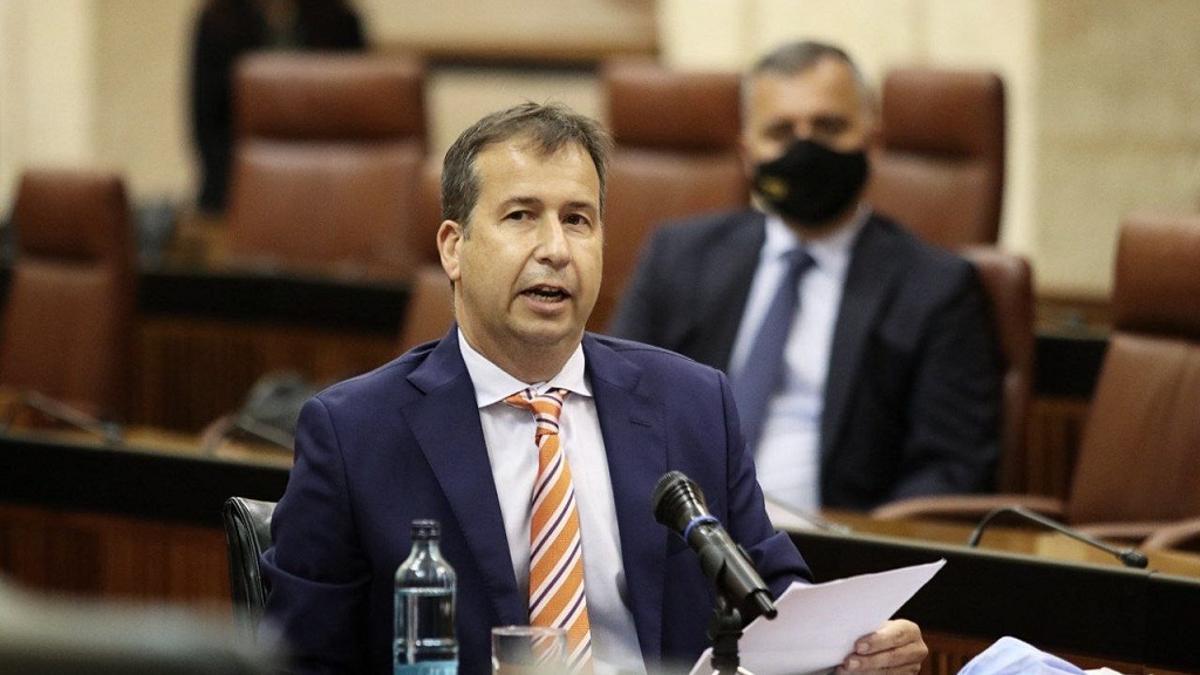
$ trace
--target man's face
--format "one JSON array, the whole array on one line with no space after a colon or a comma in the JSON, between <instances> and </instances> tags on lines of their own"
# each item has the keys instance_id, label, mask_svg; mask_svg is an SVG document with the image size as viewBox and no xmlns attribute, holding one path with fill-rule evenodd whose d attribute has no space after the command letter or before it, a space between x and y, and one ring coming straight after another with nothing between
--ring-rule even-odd
<instances>
[{"instance_id":1,"label":"man's face","mask_svg":"<svg viewBox=\"0 0 1200 675\"><path fill-rule=\"evenodd\" d=\"M764 74L755 77L750 81L742 137L742 149L749 172L755 165L779 158L795 139L805 139L817 142L839 152L851 152L865 149L874 139L873 117L858 88L851 67L836 59L826 58L796 75Z\"/></svg>"},{"instance_id":2,"label":"man's face","mask_svg":"<svg viewBox=\"0 0 1200 675\"><path fill-rule=\"evenodd\" d=\"M512 363L544 352L550 361L565 360L580 340L598 294L602 268L603 231L599 211L599 179L591 157L582 147L571 143L546 156L527 138L519 137L485 147L475 158L474 167L481 189L466 232L454 221L443 222L438 238L444 268L454 284L457 319L470 344L494 362L519 377Z\"/></svg>"}]
</instances>

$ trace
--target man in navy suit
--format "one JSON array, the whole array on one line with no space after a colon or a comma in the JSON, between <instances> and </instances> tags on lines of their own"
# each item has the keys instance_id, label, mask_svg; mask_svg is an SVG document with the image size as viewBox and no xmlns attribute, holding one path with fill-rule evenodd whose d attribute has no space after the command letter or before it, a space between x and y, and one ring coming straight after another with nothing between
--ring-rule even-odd
<instances>
[{"instance_id":1,"label":"man in navy suit","mask_svg":"<svg viewBox=\"0 0 1200 675\"><path fill-rule=\"evenodd\" d=\"M611 326L611 334L674 350L729 373L743 426L766 496L804 511L831 506L864 510L898 498L989 490L998 450L999 366L986 297L969 262L919 241L901 226L873 211L862 195L877 127L872 95L850 58L837 47L811 42L786 44L761 58L743 82L742 151L759 209L712 215L661 228L650 241Z\"/></svg>"},{"instance_id":2,"label":"man in navy suit","mask_svg":"<svg viewBox=\"0 0 1200 675\"><path fill-rule=\"evenodd\" d=\"M541 476L532 415L505 402L515 392L565 392L557 432L572 479L578 526L594 672L636 672L693 661L707 645L705 630L713 600L709 584L684 542L653 520L650 499L655 482L667 470L678 469L700 484L712 512L745 548L775 595L809 573L789 537L772 530L740 432L729 388L722 373L658 348L584 333L600 284L604 229L602 223L606 137L595 123L558 106L527 104L490 115L463 133L446 155L442 188L445 219L436 236L443 266L452 284L457 324L443 340L423 345L373 372L336 385L306 403L298 426L295 467L273 520L273 545L262 562L271 590L266 615L289 639L297 672L391 672L394 571L410 550L409 523L421 517L441 521L441 552L457 572L457 632L461 673L487 672L491 626L530 623L531 498L535 475ZM894 620L863 639L844 665L862 673L887 667L915 673L927 651L914 623Z\"/></svg>"}]
</instances>

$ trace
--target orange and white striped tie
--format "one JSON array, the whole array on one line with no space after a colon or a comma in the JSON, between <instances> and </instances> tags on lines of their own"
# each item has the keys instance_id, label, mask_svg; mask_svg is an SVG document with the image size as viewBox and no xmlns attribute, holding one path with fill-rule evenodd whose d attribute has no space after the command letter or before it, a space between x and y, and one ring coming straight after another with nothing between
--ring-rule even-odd
<instances>
[{"instance_id":1,"label":"orange and white striped tie","mask_svg":"<svg viewBox=\"0 0 1200 675\"><path fill-rule=\"evenodd\" d=\"M531 542L529 580L530 625L560 627L567 630L569 661L571 672L591 672L591 636L584 585L584 576L580 527L571 472L560 444L559 419L567 389L554 389L538 396L531 388L506 398L506 404L533 411L536 423L535 441L539 454L539 467L531 499Z\"/></svg>"}]
</instances>

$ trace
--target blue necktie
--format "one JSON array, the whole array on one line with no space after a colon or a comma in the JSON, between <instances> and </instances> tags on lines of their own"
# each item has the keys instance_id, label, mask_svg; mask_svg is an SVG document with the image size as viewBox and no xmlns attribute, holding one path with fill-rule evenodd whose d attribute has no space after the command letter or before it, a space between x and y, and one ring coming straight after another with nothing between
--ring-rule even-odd
<instances>
[{"instance_id":1,"label":"blue necktie","mask_svg":"<svg viewBox=\"0 0 1200 675\"><path fill-rule=\"evenodd\" d=\"M798 307L798 286L801 278L816 262L804 249L794 249L784 255L787 267L740 372L732 384L744 437L751 452L756 451L770 399L783 382L785 345Z\"/></svg>"}]
</instances>

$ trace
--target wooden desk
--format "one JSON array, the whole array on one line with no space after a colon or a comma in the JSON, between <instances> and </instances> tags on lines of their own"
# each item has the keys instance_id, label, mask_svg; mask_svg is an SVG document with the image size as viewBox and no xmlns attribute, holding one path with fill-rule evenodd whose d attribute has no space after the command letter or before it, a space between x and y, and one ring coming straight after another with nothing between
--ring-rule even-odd
<instances>
[{"instance_id":1,"label":"wooden desk","mask_svg":"<svg viewBox=\"0 0 1200 675\"><path fill-rule=\"evenodd\" d=\"M873 521L861 516L834 513L829 519L856 529L851 535L819 531L794 531L792 537L820 581L946 558L947 566L898 613L919 623L933 654L923 673L951 674L1002 635L1013 635L1085 667L1108 666L1125 673L1200 672L1200 651L1195 646L1200 627L1200 579L1078 560L1091 557L1074 549L1051 551L1055 556L1075 559L1069 562L1045 557L1042 548L1045 535L1012 529L989 530L984 541L1017 551L1038 551L1038 556L916 540L914 534L964 541L970 528L954 525ZM1175 562L1152 553L1151 570L1177 563L1194 574L1198 563L1188 555Z\"/></svg>"},{"instance_id":2,"label":"wooden desk","mask_svg":"<svg viewBox=\"0 0 1200 675\"><path fill-rule=\"evenodd\" d=\"M989 526L981 540L978 549L1024 554L1042 559L1116 567L1123 567L1120 562L1107 553L1057 533L1036 529L996 526ZM912 520L877 520L860 513L837 511L825 511L822 515L831 522L846 526L856 533L960 546L965 545L974 529L973 525L947 522ZM1149 569L1164 573L1200 579L1200 556L1181 552L1157 551L1144 551L1149 559Z\"/></svg>"},{"instance_id":3,"label":"wooden desk","mask_svg":"<svg viewBox=\"0 0 1200 675\"><path fill-rule=\"evenodd\" d=\"M285 488L291 461L289 453L243 446L223 446L216 455L205 455L193 437L134 429L123 446L108 446L78 432L0 435L0 571L27 586L58 593L173 602L229 614L231 608L225 543L219 512L225 499L232 494L277 501Z\"/></svg>"}]
</instances>

